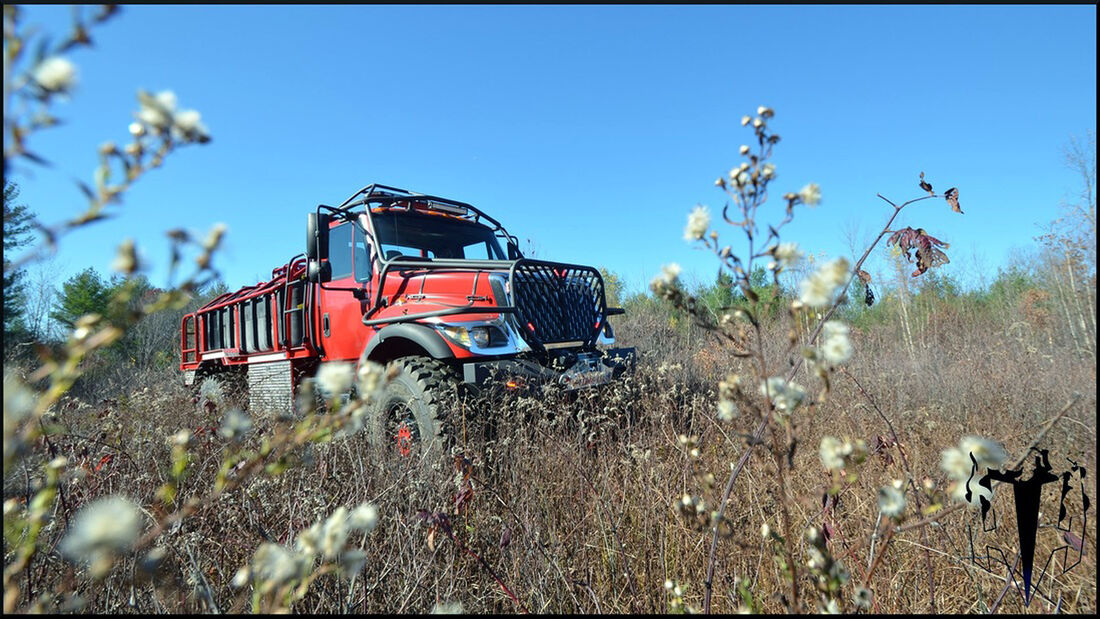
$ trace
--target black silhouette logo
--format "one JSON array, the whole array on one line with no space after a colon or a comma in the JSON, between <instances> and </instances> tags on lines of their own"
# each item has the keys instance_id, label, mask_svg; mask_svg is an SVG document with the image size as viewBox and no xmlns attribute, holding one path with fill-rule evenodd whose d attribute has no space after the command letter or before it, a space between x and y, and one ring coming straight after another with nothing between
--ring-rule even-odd
<instances>
[{"instance_id":1,"label":"black silhouette logo","mask_svg":"<svg viewBox=\"0 0 1100 619\"><path fill-rule=\"evenodd\" d=\"M1087 514L1091 503L1085 491L1086 468L1067 458L1071 469L1057 475L1050 464L1048 450L1031 448L1036 453L1032 475L1023 480L1023 468L1005 471L989 469L976 483L987 490L986 494L978 493L983 529L988 532L996 529L996 512L992 513L992 526L987 529L987 520L993 507L987 496L992 496L992 481L999 481L1012 486L1018 530L1024 604L1029 605L1035 592L1039 592L1045 599L1054 603L1040 588L1045 577L1057 577L1079 565L1084 551L1084 539L1087 529ZM1035 577L1035 554L1044 486L1060 481L1061 485L1058 521L1053 527L1060 533L1065 545L1053 550ZM1068 517L1067 498L1075 487L1071 482L1076 476L1081 495L1080 534L1073 532L1073 517ZM987 571L992 572L992 553L996 550L1001 556L1001 561L1010 571L1010 575L1016 585L1014 568L1008 564L1003 551L987 547L987 566L981 566L972 550L970 559ZM977 459L970 453L972 465L971 475L966 484L966 500L971 503L976 489L971 486L978 469ZM1060 552L1061 573L1048 574L1052 563Z\"/></svg>"}]
</instances>

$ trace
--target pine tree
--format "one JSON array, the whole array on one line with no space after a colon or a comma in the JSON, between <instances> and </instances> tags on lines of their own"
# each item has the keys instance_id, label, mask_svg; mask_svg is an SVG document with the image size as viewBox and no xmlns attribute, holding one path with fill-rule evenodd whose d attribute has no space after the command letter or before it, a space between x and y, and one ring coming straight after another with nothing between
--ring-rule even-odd
<instances>
[{"instance_id":1,"label":"pine tree","mask_svg":"<svg viewBox=\"0 0 1100 619\"><path fill-rule=\"evenodd\" d=\"M4 186L3 203L3 230L4 234L3 245L4 258L3 263L3 320L4 336L3 341L5 356L9 353L14 344L26 338L27 333L23 318L25 305L23 280L23 271L11 268L10 254L28 243L33 215L25 205L15 204L19 194L18 185L7 181Z\"/></svg>"},{"instance_id":2,"label":"pine tree","mask_svg":"<svg viewBox=\"0 0 1100 619\"><path fill-rule=\"evenodd\" d=\"M80 273L72 277L63 284L59 297L59 301L51 316L66 329L71 330L79 319L84 315L94 313L108 318L110 300L115 286L104 280L94 268L89 267Z\"/></svg>"}]
</instances>

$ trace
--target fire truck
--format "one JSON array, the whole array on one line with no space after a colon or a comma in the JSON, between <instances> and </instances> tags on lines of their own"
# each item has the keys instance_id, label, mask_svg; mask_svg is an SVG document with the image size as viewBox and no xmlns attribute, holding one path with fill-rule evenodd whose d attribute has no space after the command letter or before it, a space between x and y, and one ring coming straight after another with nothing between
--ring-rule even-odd
<instances>
[{"instance_id":1,"label":"fire truck","mask_svg":"<svg viewBox=\"0 0 1100 619\"><path fill-rule=\"evenodd\" d=\"M493 385L527 389L552 382L569 391L609 383L634 366L634 348L613 348L614 332L608 319L624 310L607 307L601 273L593 267L524 258L514 237L496 220L470 204L372 183L337 206L319 205L307 217L306 250L272 271L271 279L218 296L181 320L181 368L188 386L233 385L236 392L246 391L249 409L291 412L301 384L325 361L374 362L388 366L391 379L369 413L368 434L375 444L397 443L401 452L445 440L457 392Z\"/></svg>"}]
</instances>

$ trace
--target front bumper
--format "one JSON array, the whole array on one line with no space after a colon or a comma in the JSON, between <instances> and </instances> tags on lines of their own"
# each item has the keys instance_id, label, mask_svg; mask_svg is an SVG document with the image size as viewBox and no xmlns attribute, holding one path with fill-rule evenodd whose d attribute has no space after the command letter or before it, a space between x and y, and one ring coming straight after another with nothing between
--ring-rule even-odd
<instances>
[{"instance_id":1,"label":"front bumper","mask_svg":"<svg viewBox=\"0 0 1100 619\"><path fill-rule=\"evenodd\" d=\"M521 358L500 359L471 362L462 364L464 382L481 388L492 381L509 388L539 384L558 383L569 391L608 383L618 378L625 372L633 370L636 356L634 348L618 348L601 351L574 354L568 366L559 369L545 366L529 359Z\"/></svg>"}]
</instances>

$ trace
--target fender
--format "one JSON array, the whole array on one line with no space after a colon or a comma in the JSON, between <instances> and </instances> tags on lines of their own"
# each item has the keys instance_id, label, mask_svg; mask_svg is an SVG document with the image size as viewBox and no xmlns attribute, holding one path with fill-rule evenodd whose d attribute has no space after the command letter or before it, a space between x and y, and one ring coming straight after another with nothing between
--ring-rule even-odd
<instances>
[{"instance_id":1,"label":"fender","mask_svg":"<svg viewBox=\"0 0 1100 619\"><path fill-rule=\"evenodd\" d=\"M390 324L378 331L366 346L361 357L371 359L373 352L386 341L396 338L407 340L421 347L432 357L436 359L447 359L454 358L453 352L445 342L441 335L431 328L415 323Z\"/></svg>"}]
</instances>

